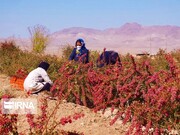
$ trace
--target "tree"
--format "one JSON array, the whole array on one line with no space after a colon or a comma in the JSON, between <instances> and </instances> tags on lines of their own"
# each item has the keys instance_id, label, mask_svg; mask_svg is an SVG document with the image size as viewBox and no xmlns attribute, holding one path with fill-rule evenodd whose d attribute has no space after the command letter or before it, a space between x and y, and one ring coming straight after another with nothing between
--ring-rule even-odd
<instances>
[{"instance_id":1,"label":"tree","mask_svg":"<svg viewBox=\"0 0 180 135\"><path fill-rule=\"evenodd\" d=\"M40 53L44 52L45 47L46 48L48 41L49 36L48 32L49 33L48 29L44 26L40 25L37 25L33 27L28 27L29 32L31 36L31 40L33 48L33 52Z\"/></svg>"}]
</instances>

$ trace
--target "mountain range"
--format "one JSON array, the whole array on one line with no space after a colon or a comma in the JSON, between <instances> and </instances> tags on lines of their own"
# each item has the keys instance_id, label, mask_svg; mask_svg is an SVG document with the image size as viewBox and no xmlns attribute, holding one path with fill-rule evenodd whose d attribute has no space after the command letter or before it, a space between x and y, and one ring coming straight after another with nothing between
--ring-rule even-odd
<instances>
[{"instance_id":1,"label":"mountain range","mask_svg":"<svg viewBox=\"0 0 180 135\"><path fill-rule=\"evenodd\" d=\"M109 28L104 30L100 30L88 28L76 27L67 28L59 31L57 31L49 35L49 40L50 38L47 48L47 52L55 54L59 53L60 49L66 45L68 44L73 45L74 45L76 40L80 38L84 39L86 46L89 50L97 50L102 51L105 47L107 51L108 50L114 50L120 53L124 54L129 53L134 54L148 52L146 53L155 54L160 48L162 49L166 49L166 51L171 51L175 49L180 49L180 27L178 26L165 25L165 26L154 25L152 26L143 26L137 23L127 23L117 28ZM21 47L25 45L30 45L30 40L24 39L18 39L16 38L15 40Z\"/></svg>"}]
</instances>

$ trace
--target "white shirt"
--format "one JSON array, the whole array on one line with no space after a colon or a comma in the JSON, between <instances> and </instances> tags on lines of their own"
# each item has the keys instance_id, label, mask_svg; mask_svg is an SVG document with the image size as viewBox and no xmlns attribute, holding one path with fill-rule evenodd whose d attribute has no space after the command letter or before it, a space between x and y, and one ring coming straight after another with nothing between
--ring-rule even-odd
<instances>
[{"instance_id":1,"label":"white shirt","mask_svg":"<svg viewBox=\"0 0 180 135\"><path fill-rule=\"evenodd\" d=\"M47 73L43 68L39 67L35 69L30 72L26 78L24 82L24 89L28 91L34 89L42 89L44 85L42 84L49 83L52 85L53 83L50 79Z\"/></svg>"}]
</instances>

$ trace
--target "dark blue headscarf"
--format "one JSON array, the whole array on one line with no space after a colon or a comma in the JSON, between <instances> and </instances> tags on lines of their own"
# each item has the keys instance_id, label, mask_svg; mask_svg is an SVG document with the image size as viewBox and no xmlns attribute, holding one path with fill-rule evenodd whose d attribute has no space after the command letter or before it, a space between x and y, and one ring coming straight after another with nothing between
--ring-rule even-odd
<instances>
[{"instance_id":1,"label":"dark blue headscarf","mask_svg":"<svg viewBox=\"0 0 180 135\"><path fill-rule=\"evenodd\" d=\"M43 61L43 62L40 63L38 67L40 67L44 69L46 71L47 71L50 65L49 64L49 63Z\"/></svg>"},{"instance_id":2,"label":"dark blue headscarf","mask_svg":"<svg viewBox=\"0 0 180 135\"><path fill-rule=\"evenodd\" d=\"M84 62L82 63L88 63L89 61L89 53L88 49L86 49L84 40L80 38L76 40L78 41L75 42L75 47L72 52L69 58L69 60L72 60L79 61L79 59L83 54L83 58L80 60ZM77 46L77 42L80 42L81 44L81 49L77 51L76 44Z\"/></svg>"},{"instance_id":3,"label":"dark blue headscarf","mask_svg":"<svg viewBox=\"0 0 180 135\"><path fill-rule=\"evenodd\" d=\"M79 40L78 38L75 44L75 46L77 46L77 42L80 42L81 44L81 49L79 51L80 53L76 55L81 56L83 52L83 50L85 50L86 49L84 40L80 38Z\"/></svg>"}]
</instances>

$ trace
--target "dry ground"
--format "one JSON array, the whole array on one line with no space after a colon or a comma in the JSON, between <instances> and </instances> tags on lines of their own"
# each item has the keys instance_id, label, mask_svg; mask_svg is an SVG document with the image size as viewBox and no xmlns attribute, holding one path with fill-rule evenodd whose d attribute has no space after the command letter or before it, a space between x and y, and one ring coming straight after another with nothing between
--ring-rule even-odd
<instances>
[{"instance_id":1,"label":"dry ground","mask_svg":"<svg viewBox=\"0 0 180 135\"><path fill-rule=\"evenodd\" d=\"M121 120L119 119L114 125L110 126L109 123L112 118L113 118L114 114L111 113L110 109L107 109L105 113L103 115L101 112L95 113L91 110L88 108L72 103L67 103L66 101L62 101L57 110L56 114L54 118L55 122L60 120L60 118L78 113L83 113L84 115L85 116L77 120L73 120L73 122L65 125L64 126L59 124L57 127L57 129L68 131L76 131L82 133L84 133L84 135L123 135L127 129L129 125L123 125ZM1 93L9 93L14 97L18 98L18 97L22 98L26 98L26 93L23 91L17 90L12 88L9 83L9 77L8 77L4 75L0 75L0 83ZM19 115L18 118L18 124L17 122L18 127L18 131L27 134L29 130L28 131L29 126L27 122L26 117L25 115ZM56 100L51 100L47 99L48 105L48 113L51 113L52 111L55 107L58 101ZM38 102L41 98L45 98L45 94L44 96L42 92L41 94L37 95L29 96L32 98L37 98ZM40 105L40 101L39 104L37 105ZM40 113L40 111L37 112ZM53 120L50 121L53 122Z\"/></svg>"}]
</instances>

